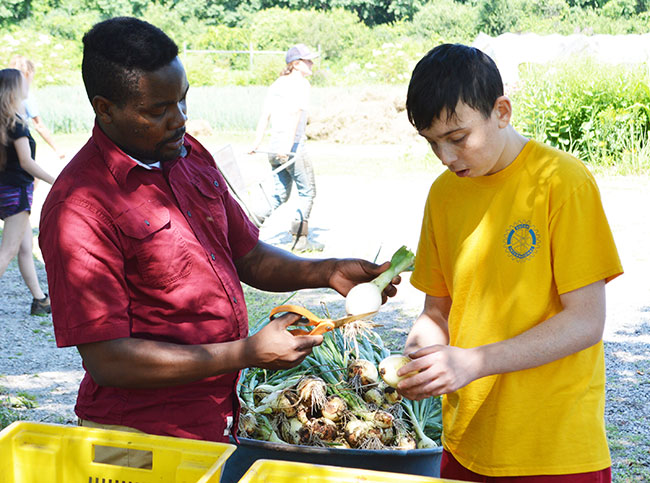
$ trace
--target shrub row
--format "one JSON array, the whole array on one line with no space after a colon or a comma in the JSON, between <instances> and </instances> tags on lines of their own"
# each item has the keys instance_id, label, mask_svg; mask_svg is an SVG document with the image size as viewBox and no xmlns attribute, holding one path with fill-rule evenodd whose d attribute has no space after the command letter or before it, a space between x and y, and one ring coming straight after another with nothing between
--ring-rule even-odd
<instances>
[{"instance_id":1,"label":"shrub row","mask_svg":"<svg viewBox=\"0 0 650 483\"><path fill-rule=\"evenodd\" d=\"M441 41L471 43L481 31L495 36L505 31L571 34L576 32L614 34L646 32L650 23L649 0L610 0L598 9L581 7L585 2L558 0L480 0L469 1L443 0L424 3L410 19L370 27L354 12L342 9L298 10L276 7L245 14L238 10L232 22L216 24L202 21L187 8L189 2L177 2L176 7L142 0L128 2L121 0L106 10L110 4L88 0L84 2L70 2L38 12L17 23L9 24L5 19L0 37L0 65L5 65L12 55L20 53L36 61L39 72L36 78L37 86L80 83L81 37L94 23L106 17L108 12L141 16L164 30L182 47L192 50L260 50L283 51L296 42L303 42L322 51L314 80L315 85L347 85L368 81L400 84L408 77L414 60ZM247 54L189 54L184 58L192 85L265 85L276 76L283 63L283 55L255 55L252 60Z\"/></svg>"}]
</instances>

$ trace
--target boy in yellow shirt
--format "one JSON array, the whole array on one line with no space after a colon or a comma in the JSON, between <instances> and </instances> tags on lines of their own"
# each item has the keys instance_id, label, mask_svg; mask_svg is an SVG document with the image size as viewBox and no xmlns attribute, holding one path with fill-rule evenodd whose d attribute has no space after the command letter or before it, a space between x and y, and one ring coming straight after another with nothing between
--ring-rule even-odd
<instances>
[{"instance_id":1,"label":"boy in yellow shirt","mask_svg":"<svg viewBox=\"0 0 650 483\"><path fill-rule=\"evenodd\" d=\"M512 107L495 64L487 55L472 47L444 44L430 51L415 67L408 90L407 109L409 119L447 169L430 187L411 284L426 294L424 308L411 329L403 351L414 360L400 370L400 376L417 371L397 386L402 395L414 400L443 395L443 457L440 476L470 481L506 481L555 482L611 482L611 464L604 426L605 376L602 335L605 321L605 284L623 272L594 178L582 163L568 154L521 136L511 125Z\"/></svg>"}]
</instances>

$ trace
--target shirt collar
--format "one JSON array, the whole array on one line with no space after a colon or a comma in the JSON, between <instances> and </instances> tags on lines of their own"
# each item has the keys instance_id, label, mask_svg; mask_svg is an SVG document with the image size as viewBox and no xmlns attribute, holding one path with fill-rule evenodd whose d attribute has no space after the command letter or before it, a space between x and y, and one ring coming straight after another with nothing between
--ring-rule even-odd
<instances>
[{"instance_id":1,"label":"shirt collar","mask_svg":"<svg viewBox=\"0 0 650 483\"><path fill-rule=\"evenodd\" d=\"M120 149L102 130L96 121L92 133L93 140L101 154L109 170L120 185L125 185L127 176L132 169L144 168L150 171L160 168L162 163L159 162L152 165L148 165L130 156ZM179 158L188 156L191 150L191 146L185 141L180 154Z\"/></svg>"}]
</instances>

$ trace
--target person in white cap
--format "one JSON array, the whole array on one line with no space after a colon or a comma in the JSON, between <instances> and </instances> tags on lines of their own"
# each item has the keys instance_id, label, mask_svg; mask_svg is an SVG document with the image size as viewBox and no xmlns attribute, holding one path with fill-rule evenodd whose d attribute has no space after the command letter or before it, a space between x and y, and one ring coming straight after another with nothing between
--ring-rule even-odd
<instances>
[{"instance_id":1,"label":"person in white cap","mask_svg":"<svg viewBox=\"0 0 650 483\"><path fill-rule=\"evenodd\" d=\"M308 223L316 193L314 170L305 145L305 130L307 119L310 90L310 83L306 78L312 74L313 59L319 54L312 51L304 44L297 44L288 50L285 57L286 65L277 80L270 86L257 127L255 140L250 153L254 153L258 150L270 123L269 161L273 170L295 157L295 163L288 167L274 174L274 192L270 199L270 205L265 209L255 213L257 219L262 222L277 208L288 200L294 183L298 191L299 202L294 219L289 228L293 238L291 249L296 252L319 251L323 249L323 245L308 239L309 228Z\"/></svg>"}]
</instances>

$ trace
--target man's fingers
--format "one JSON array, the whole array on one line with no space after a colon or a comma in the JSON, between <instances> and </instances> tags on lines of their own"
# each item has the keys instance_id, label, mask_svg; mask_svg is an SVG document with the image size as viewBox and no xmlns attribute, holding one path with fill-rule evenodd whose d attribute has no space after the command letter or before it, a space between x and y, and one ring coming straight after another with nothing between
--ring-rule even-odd
<instances>
[{"instance_id":1,"label":"man's fingers","mask_svg":"<svg viewBox=\"0 0 650 483\"><path fill-rule=\"evenodd\" d=\"M275 318L274 317L273 321L277 321L277 323L281 324L285 329L292 325L296 325L296 324L301 318L300 314L291 313L287 313L283 315Z\"/></svg>"},{"instance_id":2,"label":"man's fingers","mask_svg":"<svg viewBox=\"0 0 650 483\"><path fill-rule=\"evenodd\" d=\"M299 342L296 348L299 351L304 351L308 353L316 346L320 345L323 341L323 335L297 335L295 337L297 342Z\"/></svg>"}]
</instances>

